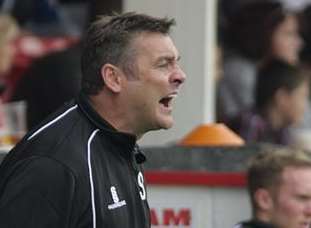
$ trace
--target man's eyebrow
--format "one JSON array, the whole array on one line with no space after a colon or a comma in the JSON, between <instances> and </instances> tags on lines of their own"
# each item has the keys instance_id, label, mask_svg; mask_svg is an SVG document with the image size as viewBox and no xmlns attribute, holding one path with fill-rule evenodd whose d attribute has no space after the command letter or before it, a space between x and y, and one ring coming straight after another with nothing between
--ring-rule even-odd
<instances>
[{"instance_id":1,"label":"man's eyebrow","mask_svg":"<svg viewBox=\"0 0 311 228\"><path fill-rule=\"evenodd\" d=\"M158 62L161 61L166 60L170 62L177 61L179 61L181 58L182 57L178 55L177 58L174 56L163 56L159 57Z\"/></svg>"}]
</instances>

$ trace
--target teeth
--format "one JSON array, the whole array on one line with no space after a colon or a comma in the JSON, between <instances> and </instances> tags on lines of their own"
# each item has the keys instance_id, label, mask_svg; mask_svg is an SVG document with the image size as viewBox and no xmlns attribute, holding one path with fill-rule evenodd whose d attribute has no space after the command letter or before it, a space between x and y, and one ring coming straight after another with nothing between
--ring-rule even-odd
<instances>
[{"instance_id":1,"label":"teeth","mask_svg":"<svg viewBox=\"0 0 311 228\"><path fill-rule=\"evenodd\" d=\"M161 102L165 107L169 107L172 106L173 102L173 99L177 97L177 93L174 93L169 95L165 97L164 97L160 100L160 104Z\"/></svg>"},{"instance_id":2,"label":"teeth","mask_svg":"<svg viewBox=\"0 0 311 228\"><path fill-rule=\"evenodd\" d=\"M177 97L177 94L172 94L166 97L172 99Z\"/></svg>"},{"instance_id":3,"label":"teeth","mask_svg":"<svg viewBox=\"0 0 311 228\"><path fill-rule=\"evenodd\" d=\"M177 97L177 94L173 94L171 95L169 96L173 98Z\"/></svg>"}]
</instances>

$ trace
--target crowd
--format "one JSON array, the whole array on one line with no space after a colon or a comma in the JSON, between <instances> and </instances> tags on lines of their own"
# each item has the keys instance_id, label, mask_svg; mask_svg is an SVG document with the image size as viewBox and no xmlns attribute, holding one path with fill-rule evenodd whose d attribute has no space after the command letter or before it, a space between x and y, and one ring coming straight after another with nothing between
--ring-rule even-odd
<instances>
[{"instance_id":1,"label":"crowd","mask_svg":"<svg viewBox=\"0 0 311 228\"><path fill-rule=\"evenodd\" d=\"M299 129L304 128L310 128L310 102L309 95L310 61L308 56L310 43L308 30L310 26L309 13L311 5L300 11L293 11L287 8L280 1L266 0L264 1L241 1L240 6L236 6L227 17L227 22L221 28L221 40L223 52L223 76L219 81L217 87L217 121L224 122L249 143L266 142L285 145L296 145ZM305 83L300 83L302 77Z\"/></svg>"}]
</instances>

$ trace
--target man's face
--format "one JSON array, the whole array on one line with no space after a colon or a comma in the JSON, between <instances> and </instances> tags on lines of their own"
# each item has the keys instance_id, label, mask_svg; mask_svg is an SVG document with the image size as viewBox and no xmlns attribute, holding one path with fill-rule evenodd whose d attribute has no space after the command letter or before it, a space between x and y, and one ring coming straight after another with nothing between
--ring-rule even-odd
<instances>
[{"instance_id":1,"label":"man's face","mask_svg":"<svg viewBox=\"0 0 311 228\"><path fill-rule=\"evenodd\" d=\"M281 184L279 187L278 191L276 191L272 197L272 207L270 211L270 218L272 223L276 225L277 228L309 228L311 220L311 168L307 168L287 167L283 172Z\"/></svg>"},{"instance_id":2,"label":"man's face","mask_svg":"<svg viewBox=\"0 0 311 228\"><path fill-rule=\"evenodd\" d=\"M135 125L134 128L138 134L142 134L150 130L163 129L170 128L173 124L172 109L173 111L173 101L177 96L181 85L185 79L185 75L178 64L179 55L177 50L170 37L159 33L141 33L132 42L131 44L135 51L135 56L134 79L130 77L126 80L126 84L123 95L127 101L126 104L130 118Z\"/></svg>"}]
</instances>

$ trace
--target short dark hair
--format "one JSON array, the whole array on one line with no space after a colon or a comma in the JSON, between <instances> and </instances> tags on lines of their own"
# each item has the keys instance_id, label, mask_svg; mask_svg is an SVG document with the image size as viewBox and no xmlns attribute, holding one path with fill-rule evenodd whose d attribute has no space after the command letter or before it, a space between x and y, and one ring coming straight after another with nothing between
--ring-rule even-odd
<instances>
[{"instance_id":1,"label":"short dark hair","mask_svg":"<svg viewBox=\"0 0 311 228\"><path fill-rule=\"evenodd\" d=\"M288 14L280 2L270 0L258 0L243 4L232 16L227 26L225 37L226 37L224 42L227 43L230 48L237 50L241 54L256 61L261 59L269 52L273 33L280 24L284 21Z\"/></svg>"},{"instance_id":2,"label":"short dark hair","mask_svg":"<svg viewBox=\"0 0 311 228\"><path fill-rule=\"evenodd\" d=\"M277 91L282 88L289 92L291 92L302 84L308 78L306 74L301 71L298 66L292 65L284 61L277 59L272 59L266 63L258 69L256 81L255 93L255 97L256 109L260 112L264 111L273 102L273 98Z\"/></svg>"},{"instance_id":3,"label":"short dark hair","mask_svg":"<svg viewBox=\"0 0 311 228\"><path fill-rule=\"evenodd\" d=\"M247 179L248 190L250 197L253 210L254 214L258 208L257 202L256 202L254 197L257 190L261 188L267 189L271 191L276 191L272 193L277 193L278 187L282 182L282 173L285 169L289 167L300 168L311 168L311 160L310 155L308 152L293 148L287 147L278 147L271 146L263 148L261 152L251 157L248 162Z\"/></svg>"},{"instance_id":4,"label":"short dark hair","mask_svg":"<svg viewBox=\"0 0 311 228\"><path fill-rule=\"evenodd\" d=\"M108 63L118 66L127 74L132 74L135 59L131 50L130 43L136 36L143 32L153 32L165 34L169 34L171 26L175 24L174 19L152 17L147 15L130 12L111 16L103 16L91 24L91 25L87 32L84 40L84 44L81 61L82 75L82 91L87 94L94 95L100 91L104 85L100 72L101 67L105 64Z\"/></svg>"}]
</instances>

